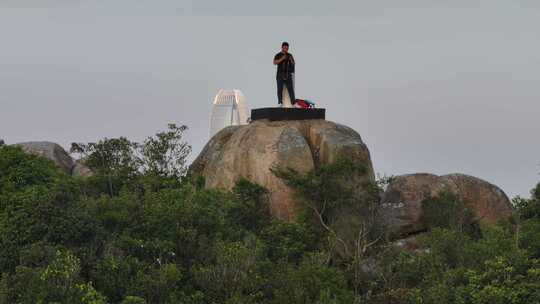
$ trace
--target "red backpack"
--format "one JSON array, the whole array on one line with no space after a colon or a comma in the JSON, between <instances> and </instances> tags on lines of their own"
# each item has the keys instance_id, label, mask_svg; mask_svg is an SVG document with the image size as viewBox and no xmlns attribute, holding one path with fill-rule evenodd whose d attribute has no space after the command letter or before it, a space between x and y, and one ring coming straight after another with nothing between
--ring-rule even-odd
<instances>
[{"instance_id":1,"label":"red backpack","mask_svg":"<svg viewBox=\"0 0 540 304\"><path fill-rule=\"evenodd\" d=\"M312 105L304 100L300 99L296 99L295 101L295 105L297 108L308 109L313 107Z\"/></svg>"}]
</instances>

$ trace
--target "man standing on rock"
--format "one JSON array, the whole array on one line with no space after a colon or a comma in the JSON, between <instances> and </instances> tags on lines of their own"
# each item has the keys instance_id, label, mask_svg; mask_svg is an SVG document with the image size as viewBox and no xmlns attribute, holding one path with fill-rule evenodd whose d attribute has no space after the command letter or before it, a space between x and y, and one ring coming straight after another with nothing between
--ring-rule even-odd
<instances>
[{"instance_id":1,"label":"man standing on rock","mask_svg":"<svg viewBox=\"0 0 540 304\"><path fill-rule=\"evenodd\" d=\"M295 96L293 84L293 78L295 70L295 62L293 56L288 52L289 48L288 42L282 42L281 52L276 54L273 61L274 65L277 65L277 73L276 77L277 83L277 88L278 102L281 106L283 103L283 93L284 85L287 89L291 101L291 105L295 103Z\"/></svg>"}]
</instances>

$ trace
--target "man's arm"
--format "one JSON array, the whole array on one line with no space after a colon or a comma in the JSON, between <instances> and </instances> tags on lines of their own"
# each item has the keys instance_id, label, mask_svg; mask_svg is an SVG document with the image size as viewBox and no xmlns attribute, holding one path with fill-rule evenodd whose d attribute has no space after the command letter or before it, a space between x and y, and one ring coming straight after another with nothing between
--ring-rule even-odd
<instances>
[{"instance_id":1,"label":"man's arm","mask_svg":"<svg viewBox=\"0 0 540 304\"><path fill-rule=\"evenodd\" d=\"M286 60L288 56L287 55L283 55L279 58L277 60L275 56L273 63L275 64L273 65L277 65L279 64L285 60Z\"/></svg>"}]
</instances>

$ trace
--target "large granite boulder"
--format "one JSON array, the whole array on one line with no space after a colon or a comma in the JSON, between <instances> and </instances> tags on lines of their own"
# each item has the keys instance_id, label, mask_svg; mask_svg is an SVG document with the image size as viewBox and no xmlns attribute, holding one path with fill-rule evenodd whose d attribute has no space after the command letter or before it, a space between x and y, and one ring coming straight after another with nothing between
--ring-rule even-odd
<instances>
[{"instance_id":1,"label":"large granite boulder","mask_svg":"<svg viewBox=\"0 0 540 304\"><path fill-rule=\"evenodd\" d=\"M472 211L479 222L485 224L493 224L502 219L509 217L512 213L511 202L503 191L496 186L478 178L462 174L453 174L441 176L424 173L413 174L398 176L391 182L382 196L383 217L390 230L394 235L407 236L426 230L422 220L422 202L426 199L436 197L445 190L459 197L467 207Z\"/></svg>"},{"instance_id":2,"label":"large granite boulder","mask_svg":"<svg viewBox=\"0 0 540 304\"><path fill-rule=\"evenodd\" d=\"M26 142L14 144L17 146L20 146L25 152L41 156L51 160L57 165L65 172L70 175L75 164L74 160L71 157L61 146L55 143L51 142L42 141L40 142Z\"/></svg>"},{"instance_id":3,"label":"large granite boulder","mask_svg":"<svg viewBox=\"0 0 540 304\"><path fill-rule=\"evenodd\" d=\"M269 121L265 120L257 120L248 125L228 127L220 131L211 139L191 166L190 171L205 178L206 187L214 188L231 189L239 178L245 178L261 185L269 190L270 210L274 217L284 220L293 220L297 214L298 206L292 190L269 170L274 167L283 168L291 168L304 174L319 165L330 163L340 157L347 157L360 164L366 165L367 171L361 179L374 180L374 174L369 151L358 133L348 127L324 120Z\"/></svg>"}]
</instances>

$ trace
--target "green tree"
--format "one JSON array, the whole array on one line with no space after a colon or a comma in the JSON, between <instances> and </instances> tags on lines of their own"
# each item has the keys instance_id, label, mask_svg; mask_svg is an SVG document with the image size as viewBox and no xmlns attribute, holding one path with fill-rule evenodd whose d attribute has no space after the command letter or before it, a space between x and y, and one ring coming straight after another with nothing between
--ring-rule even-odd
<instances>
[{"instance_id":1,"label":"green tree","mask_svg":"<svg viewBox=\"0 0 540 304\"><path fill-rule=\"evenodd\" d=\"M370 251L383 242L385 234L381 219L379 195L381 191L380 185L366 178L366 167L346 158L339 158L334 163L322 165L304 175L291 169L274 169L273 172L295 190L297 196L308 213L325 233L328 246L328 251L327 261L342 264L354 289L356 296L360 296L363 283L363 266L369 259Z\"/></svg>"},{"instance_id":2,"label":"green tree","mask_svg":"<svg viewBox=\"0 0 540 304\"><path fill-rule=\"evenodd\" d=\"M266 226L260 233L260 237L266 245L268 258L273 262L285 261L288 263L299 263L302 259L304 254L318 250L320 246L317 231L310 223L302 222L286 222L275 220Z\"/></svg>"},{"instance_id":3,"label":"green tree","mask_svg":"<svg viewBox=\"0 0 540 304\"><path fill-rule=\"evenodd\" d=\"M6 146L0 148L0 162L2 169L0 173L3 188L0 195L0 249L0 270L12 272L20 261L22 253L38 242L75 248L87 243L88 248L94 245L99 231L97 224L78 203L79 193L76 184L50 161L43 158L27 154L18 148Z\"/></svg>"},{"instance_id":4,"label":"green tree","mask_svg":"<svg viewBox=\"0 0 540 304\"><path fill-rule=\"evenodd\" d=\"M380 189L376 183L368 180L364 177L366 172L365 166L358 164L347 158L341 158L333 163L322 165L305 174L301 174L290 168L276 168L271 171L293 188L307 211L314 216L315 220L329 235L332 241L337 244L336 248L345 257L362 256L383 237L383 228L379 219L379 197Z\"/></svg>"},{"instance_id":5,"label":"green tree","mask_svg":"<svg viewBox=\"0 0 540 304\"><path fill-rule=\"evenodd\" d=\"M219 242L214 246L212 254L213 258L211 263L196 266L194 270L194 278L197 283L214 302L226 302L228 299L242 297L244 302L248 299L255 300L262 296L259 289L262 279L258 272L258 261L262 259L263 250L258 240L252 239L245 242L237 242L227 243Z\"/></svg>"},{"instance_id":6,"label":"green tree","mask_svg":"<svg viewBox=\"0 0 540 304\"><path fill-rule=\"evenodd\" d=\"M145 304L148 302L144 299L139 297L133 296L128 296L120 303L123 304Z\"/></svg>"},{"instance_id":7,"label":"green tree","mask_svg":"<svg viewBox=\"0 0 540 304\"><path fill-rule=\"evenodd\" d=\"M79 259L70 252L63 250L58 250L49 264L44 267L36 267L34 268L19 266L13 275L4 274L2 281L2 285L12 286L4 289L3 295L0 298L0 303L55 303L78 304L106 304L106 298L99 293L89 282L85 282L80 275L81 268Z\"/></svg>"},{"instance_id":8,"label":"green tree","mask_svg":"<svg viewBox=\"0 0 540 304\"><path fill-rule=\"evenodd\" d=\"M155 190L165 185L174 185L185 175L187 170L186 161L192 148L183 140L183 134L188 127L169 123L168 130L146 138L142 143L131 141L124 137L108 139L106 138L96 143L72 143L71 153L79 154L84 163L94 171L95 175L89 178L86 185L95 192L103 192L104 184L110 196L118 195L121 189L126 185L136 189L144 188L148 190Z\"/></svg>"},{"instance_id":9,"label":"green tree","mask_svg":"<svg viewBox=\"0 0 540 304\"><path fill-rule=\"evenodd\" d=\"M264 188L245 179L240 179L235 185L233 189L234 199L234 203L230 204L228 212L230 215L230 221L239 225L248 230L257 231L269 223L270 215L268 197L268 191Z\"/></svg>"},{"instance_id":10,"label":"green tree","mask_svg":"<svg viewBox=\"0 0 540 304\"><path fill-rule=\"evenodd\" d=\"M324 304L337 303L353 303L354 299L354 295L352 291L347 288L347 282L343 273L335 268L328 266L326 254L316 253L306 255L302 262L297 266L293 264L279 264L270 283L274 285L273 298L269 303L288 303L293 304L316 303Z\"/></svg>"},{"instance_id":11,"label":"green tree","mask_svg":"<svg viewBox=\"0 0 540 304\"><path fill-rule=\"evenodd\" d=\"M142 144L137 146L139 154L138 159L141 164L142 170L146 173L166 177L172 177L178 179L184 176L187 170L186 160L192 148L183 140L183 135L187 128L186 126L178 126L175 124L168 124L168 131L159 132L154 136L146 138Z\"/></svg>"},{"instance_id":12,"label":"green tree","mask_svg":"<svg viewBox=\"0 0 540 304\"><path fill-rule=\"evenodd\" d=\"M90 179L99 185L99 180L105 181L106 188L110 196L117 195L121 187L138 173L138 165L135 153L136 151L137 143L132 142L125 137L109 139L106 138L96 143L90 143L86 144L80 143L73 143L70 149L71 153L79 153L86 164L97 174Z\"/></svg>"}]
</instances>

